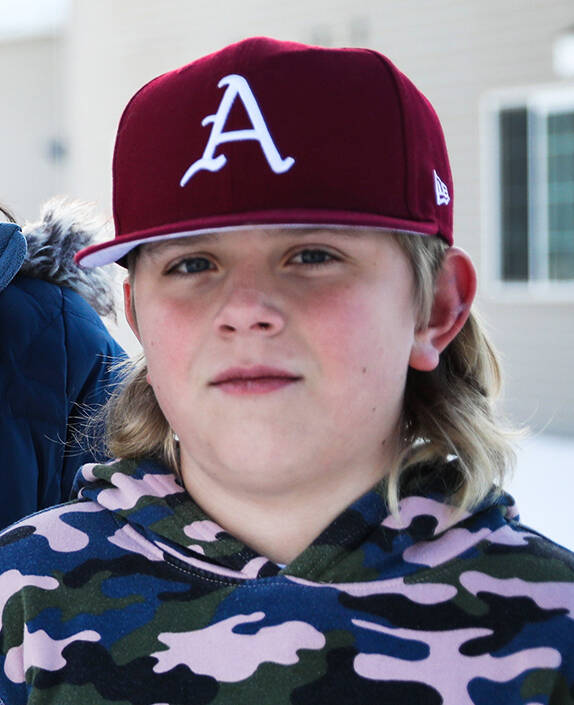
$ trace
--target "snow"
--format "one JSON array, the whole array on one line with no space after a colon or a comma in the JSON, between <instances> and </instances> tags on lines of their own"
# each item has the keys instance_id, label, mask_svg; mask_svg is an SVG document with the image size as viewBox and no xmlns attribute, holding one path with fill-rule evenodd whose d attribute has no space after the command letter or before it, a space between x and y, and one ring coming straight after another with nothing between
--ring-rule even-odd
<instances>
[{"instance_id":1,"label":"snow","mask_svg":"<svg viewBox=\"0 0 574 705\"><path fill-rule=\"evenodd\" d=\"M520 444L516 469L513 477L506 488L516 500L522 522L567 548L574 551L574 523L571 512L574 513L574 438L545 435L538 435L525 440Z\"/></svg>"}]
</instances>

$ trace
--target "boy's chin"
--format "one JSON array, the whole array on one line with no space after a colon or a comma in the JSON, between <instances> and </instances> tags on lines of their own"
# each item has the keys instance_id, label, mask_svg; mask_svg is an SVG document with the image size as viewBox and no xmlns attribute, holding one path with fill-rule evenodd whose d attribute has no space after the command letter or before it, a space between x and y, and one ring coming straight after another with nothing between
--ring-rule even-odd
<instances>
[{"instance_id":1,"label":"boy's chin","mask_svg":"<svg viewBox=\"0 0 574 705\"><path fill-rule=\"evenodd\" d=\"M248 438L244 437L236 442L229 438L203 453L196 443L192 453L182 453L182 467L192 475L200 468L202 472L210 476L229 489L233 488L237 491L259 493L271 493L288 492L297 486L311 479L311 475L319 470L321 464L318 460L316 449L308 449L299 444L288 444L283 437L274 443L268 438L263 442L255 436Z\"/></svg>"}]
</instances>

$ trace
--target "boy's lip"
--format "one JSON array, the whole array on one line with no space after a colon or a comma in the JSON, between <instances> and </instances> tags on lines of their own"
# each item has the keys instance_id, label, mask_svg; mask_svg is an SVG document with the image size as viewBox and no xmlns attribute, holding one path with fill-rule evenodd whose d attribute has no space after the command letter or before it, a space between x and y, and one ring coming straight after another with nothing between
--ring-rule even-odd
<instances>
[{"instance_id":1,"label":"boy's lip","mask_svg":"<svg viewBox=\"0 0 574 705\"><path fill-rule=\"evenodd\" d=\"M277 391L300 381L303 377L282 369L260 365L248 367L232 367L217 375L209 384L227 394L234 396L243 396L264 395Z\"/></svg>"},{"instance_id":2,"label":"boy's lip","mask_svg":"<svg viewBox=\"0 0 574 705\"><path fill-rule=\"evenodd\" d=\"M285 370L268 366L258 365L249 367L232 367L215 376L209 383L210 387L224 384L254 381L276 380L285 382L301 380L302 376Z\"/></svg>"}]
</instances>

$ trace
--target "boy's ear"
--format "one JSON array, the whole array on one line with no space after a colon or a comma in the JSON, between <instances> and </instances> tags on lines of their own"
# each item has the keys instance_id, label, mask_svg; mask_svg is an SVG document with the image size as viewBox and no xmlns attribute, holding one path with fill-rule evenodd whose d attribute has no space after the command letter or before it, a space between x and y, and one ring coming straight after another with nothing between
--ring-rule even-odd
<instances>
[{"instance_id":1,"label":"boy's ear","mask_svg":"<svg viewBox=\"0 0 574 705\"><path fill-rule=\"evenodd\" d=\"M133 288L129 279L126 279L123 284L124 308L126 319L131 329L140 343L141 343L134 307L133 294Z\"/></svg>"},{"instance_id":2,"label":"boy's ear","mask_svg":"<svg viewBox=\"0 0 574 705\"><path fill-rule=\"evenodd\" d=\"M131 329L140 343L142 342L139 332L134 304L134 295L133 285L128 277L123 284L124 306L125 315L128 323ZM146 377L148 384L151 384L150 372L147 372Z\"/></svg>"},{"instance_id":3,"label":"boy's ear","mask_svg":"<svg viewBox=\"0 0 574 705\"><path fill-rule=\"evenodd\" d=\"M437 277L431 314L429 323L415 332L415 338L409 361L411 367L420 371L430 371L437 367L440 354L461 330L469 315L471 306L475 296L477 284L476 272L469 256L459 248L451 247L446 251L442 266Z\"/></svg>"}]
</instances>

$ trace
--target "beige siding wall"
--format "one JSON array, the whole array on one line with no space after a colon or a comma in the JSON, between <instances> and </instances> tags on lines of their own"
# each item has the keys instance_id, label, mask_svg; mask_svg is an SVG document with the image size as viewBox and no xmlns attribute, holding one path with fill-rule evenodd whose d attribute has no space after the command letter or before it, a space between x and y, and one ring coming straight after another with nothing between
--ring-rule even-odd
<instances>
[{"instance_id":1,"label":"beige siding wall","mask_svg":"<svg viewBox=\"0 0 574 705\"><path fill-rule=\"evenodd\" d=\"M532 428L562 434L574 435L574 374L573 370L574 350L574 304L550 304L525 302L521 304L492 304L487 311L493 338L503 355L506 384L506 404L509 411L519 421L529 423Z\"/></svg>"}]
</instances>

